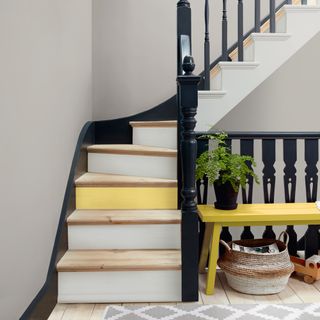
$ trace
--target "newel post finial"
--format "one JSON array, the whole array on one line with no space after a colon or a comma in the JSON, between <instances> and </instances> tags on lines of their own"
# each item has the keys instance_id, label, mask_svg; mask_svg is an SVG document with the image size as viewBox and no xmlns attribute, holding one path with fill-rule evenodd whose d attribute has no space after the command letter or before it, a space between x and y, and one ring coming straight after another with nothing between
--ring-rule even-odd
<instances>
[{"instance_id":1,"label":"newel post finial","mask_svg":"<svg viewBox=\"0 0 320 320\"><path fill-rule=\"evenodd\" d=\"M185 75L191 75L195 68L195 65L193 57L188 55L184 57L182 66L183 70L185 73Z\"/></svg>"},{"instance_id":2,"label":"newel post finial","mask_svg":"<svg viewBox=\"0 0 320 320\"><path fill-rule=\"evenodd\" d=\"M190 7L190 4L188 0L179 0L178 4L177 2L177 7Z\"/></svg>"}]
</instances>

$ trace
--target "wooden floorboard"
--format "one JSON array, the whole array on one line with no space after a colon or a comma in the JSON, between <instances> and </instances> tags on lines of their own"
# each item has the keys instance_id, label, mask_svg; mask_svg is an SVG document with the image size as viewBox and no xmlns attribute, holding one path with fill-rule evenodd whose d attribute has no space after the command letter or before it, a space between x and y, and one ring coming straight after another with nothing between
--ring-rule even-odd
<instances>
[{"instance_id":1,"label":"wooden floorboard","mask_svg":"<svg viewBox=\"0 0 320 320\"><path fill-rule=\"evenodd\" d=\"M294 276L289 279L288 287L289 286L302 301L304 303L315 303L320 301L320 291L316 288L315 284L311 285L307 284L303 281L302 277Z\"/></svg>"},{"instance_id":2,"label":"wooden floorboard","mask_svg":"<svg viewBox=\"0 0 320 320\"><path fill-rule=\"evenodd\" d=\"M218 271L215 287L215 294L211 296L205 294L206 275L200 275L199 280L199 304L278 304L282 303L286 304L295 303L316 303L320 301L320 280L311 285L304 283L302 278L297 276L291 277L287 286L280 294L259 296L243 294L235 291L229 287L225 276L222 271ZM102 320L106 308L109 304L57 304L48 320ZM179 305L183 303L143 303L137 304L129 303L124 305L130 306L134 305L138 306L153 305Z\"/></svg>"}]
</instances>

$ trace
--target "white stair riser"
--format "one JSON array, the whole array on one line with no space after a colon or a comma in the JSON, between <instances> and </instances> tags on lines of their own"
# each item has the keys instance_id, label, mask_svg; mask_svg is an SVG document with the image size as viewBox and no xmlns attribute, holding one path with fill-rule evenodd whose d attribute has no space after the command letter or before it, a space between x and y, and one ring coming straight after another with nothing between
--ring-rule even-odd
<instances>
[{"instance_id":1,"label":"white stair riser","mask_svg":"<svg viewBox=\"0 0 320 320\"><path fill-rule=\"evenodd\" d=\"M297 45L302 46L306 42L305 39L310 39L319 32L320 24L320 11L318 10L313 11L311 10L300 11L292 10L291 11L289 6L286 10L287 30L295 35Z\"/></svg>"},{"instance_id":2,"label":"white stair riser","mask_svg":"<svg viewBox=\"0 0 320 320\"><path fill-rule=\"evenodd\" d=\"M218 100L210 99L203 99L199 96L198 112L196 118L197 122L196 131L203 131L208 130L212 127L259 85L265 80L293 55L314 36L320 31L320 12L317 8L313 8L302 6L298 8L294 6L284 6L285 13L286 29L291 38L285 39L282 37L271 39L267 39L257 38L254 42L254 47L253 52L247 54L255 57L253 59L261 64L255 69L249 70L244 73L244 70L234 70L228 75L224 70L217 75L216 79L212 79L212 89L222 89L226 91L226 95Z\"/></svg>"},{"instance_id":3,"label":"white stair riser","mask_svg":"<svg viewBox=\"0 0 320 320\"><path fill-rule=\"evenodd\" d=\"M157 147L162 147L166 148L177 149L177 127L133 127L133 144L150 146Z\"/></svg>"},{"instance_id":4,"label":"white stair riser","mask_svg":"<svg viewBox=\"0 0 320 320\"><path fill-rule=\"evenodd\" d=\"M160 224L158 225L72 225L68 227L68 233L69 249L73 250L80 249L180 249L181 245L180 234L180 224Z\"/></svg>"},{"instance_id":5,"label":"white stair riser","mask_svg":"<svg viewBox=\"0 0 320 320\"><path fill-rule=\"evenodd\" d=\"M242 69L223 69L219 74L221 82L221 87L228 92L230 91L230 88L234 88L240 95L244 90L246 88L251 88L251 86L255 79L249 79L252 78L252 71L258 68L260 66L258 66L254 68ZM227 95L222 99L228 98Z\"/></svg>"},{"instance_id":6,"label":"white stair riser","mask_svg":"<svg viewBox=\"0 0 320 320\"><path fill-rule=\"evenodd\" d=\"M129 302L171 302L181 301L181 271L168 270L170 271L155 270L157 271L144 271L90 272L59 272L58 277L58 303L88 303Z\"/></svg>"},{"instance_id":7,"label":"white stair riser","mask_svg":"<svg viewBox=\"0 0 320 320\"><path fill-rule=\"evenodd\" d=\"M109 154L95 153L88 153L88 172L99 173L105 173L125 175L157 178L176 179L177 175L177 162L176 157L150 156L136 155Z\"/></svg>"}]
</instances>

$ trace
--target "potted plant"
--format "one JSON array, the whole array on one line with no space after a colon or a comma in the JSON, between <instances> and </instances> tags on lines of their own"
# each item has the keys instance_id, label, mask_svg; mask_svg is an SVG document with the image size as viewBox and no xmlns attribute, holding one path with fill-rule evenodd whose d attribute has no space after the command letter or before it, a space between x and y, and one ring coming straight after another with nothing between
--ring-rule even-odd
<instances>
[{"instance_id":1,"label":"potted plant","mask_svg":"<svg viewBox=\"0 0 320 320\"><path fill-rule=\"evenodd\" d=\"M222 132L211 135L202 136L202 137L217 141L217 147L210 151L206 151L199 156L196 163L196 179L202 179L207 175L208 182L214 185L216 197L215 207L218 209L231 210L237 208L237 200L239 187L246 188L246 184L248 176L252 176L257 183L259 183L257 175L254 172L252 168L256 165L253 157L245 155L233 154L226 144L227 134Z\"/></svg>"}]
</instances>

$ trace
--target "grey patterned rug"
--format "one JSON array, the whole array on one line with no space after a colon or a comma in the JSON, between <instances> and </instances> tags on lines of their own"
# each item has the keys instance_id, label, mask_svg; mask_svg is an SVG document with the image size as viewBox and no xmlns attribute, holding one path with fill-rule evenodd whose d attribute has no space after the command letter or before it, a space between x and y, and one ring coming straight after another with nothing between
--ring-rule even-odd
<instances>
[{"instance_id":1,"label":"grey patterned rug","mask_svg":"<svg viewBox=\"0 0 320 320\"><path fill-rule=\"evenodd\" d=\"M320 304L271 304L249 305L211 305L189 304L183 304L175 306L171 305L147 306L108 306L103 320L320 320Z\"/></svg>"}]
</instances>

